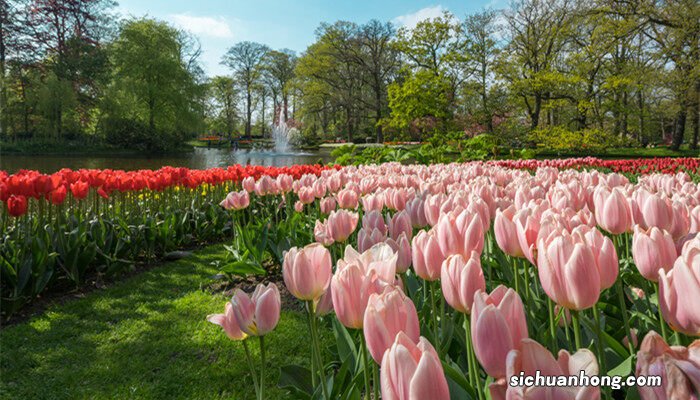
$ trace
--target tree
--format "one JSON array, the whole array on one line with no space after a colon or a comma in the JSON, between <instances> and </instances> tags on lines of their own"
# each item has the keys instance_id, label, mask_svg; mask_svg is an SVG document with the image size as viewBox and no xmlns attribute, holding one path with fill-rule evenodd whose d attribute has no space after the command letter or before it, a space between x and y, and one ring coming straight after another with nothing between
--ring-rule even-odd
<instances>
[{"instance_id":1,"label":"tree","mask_svg":"<svg viewBox=\"0 0 700 400\"><path fill-rule=\"evenodd\" d=\"M237 105L237 93L235 90L235 82L232 78L225 76L215 76L209 80L209 94L212 101L214 119L217 125L222 124L228 137L232 138L234 131L237 117L236 113Z\"/></svg>"},{"instance_id":2,"label":"tree","mask_svg":"<svg viewBox=\"0 0 700 400\"><path fill-rule=\"evenodd\" d=\"M269 50L268 46L253 42L246 41L238 43L229 49L222 59L222 64L232 69L237 80L242 87L245 93L246 112L245 129L245 133L249 140L251 138L252 98L254 89L260 78L262 71L262 63L265 56Z\"/></svg>"},{"instance_id":3,"label":"tree","mask_svg":"<svg viewBox=\"0 0 700 400\"><path fill-rule=\"evenodd\" d=\"M534 130L538 127L543 106L546 101L552 99L554 91L561 80L566 78L555 69L555 65L566 42L566 31L570 26L572 12L569 0L527 0L516 3L505 15L510 36L510 40L504 53L507 57L500 69L501 76L510 83L512 92L522 100L530 120L530 129Z\"/></svg>"},{"instance_id":4,"label":"tree","mask_svg":"<svg viewBox=\"0 0 700 400\"><path fill-rule=\"evenodd\" d=\"M278 101L277 96L280 96L281 110L284 114L284 119L288 120L288 108L290 88L290 84L295 75L295 70L297 62L297 58L294 52L288 49L283 49L278 51L274 50L267 53L264 62L264 68L267 80L267 84L273 96L274 109L277 109Z\"/></svg>"},{"instance_id":5,"label":"tree","mask_svg":"<svg viewBox=\"0 0 700 400\"><path fill-rule=\"evenodd\" d=\"M486 125L489 132L493 132L494 128L493 124L494 110L489 92L489 85L493 83L495 61L499 51L495 37L496 30L495 21L496 13L492 11L487 11L469 16L465 20L463 29L464 35L464 48L469 57L470 66L475 78L472 82L479 96L481 105L479 122Z\"/></svg>"},{"instance_id":6,"label":"tree","mask_svg":"<svg viewBox=\"0 0 700 400\"><path fill-rule=\"evenodd\" d=\"M192 71L194 62L187 54L198 54L197 50L185 50L187 44L186 35L165 23L150 19L132 19L123 24L117 39L111 49L114 72L111 91L118 115L124 116L146 122L152 132L158 130L181 134L195 129L200 125L202 88Z\"/></svg>"}]
</instances>

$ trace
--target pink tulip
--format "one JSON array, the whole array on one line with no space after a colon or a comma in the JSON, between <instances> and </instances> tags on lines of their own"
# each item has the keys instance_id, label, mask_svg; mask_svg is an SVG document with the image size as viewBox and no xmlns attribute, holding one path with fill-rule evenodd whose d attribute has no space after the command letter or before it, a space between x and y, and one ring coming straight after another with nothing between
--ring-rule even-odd
<instances>
[{"instance_id":1,"label":"pink tulip","mask_svg":"<svg viewBox=\"0 0 700 400\"><path fill-rule=\"evenodd\" d=\"M371 231L367 231L365 228L361 228L358 233L358 243L357 247L360 252L363 252L369 249L376 244L384 242L387 236L377 229L372 229Z\"/></svg>"},{"instance_id":2,"label":"pink tulip","mask_svg":"<svg viewBox=\"0 0 700 400\"><path fill-rule=\"evenodd\" d=\"M303 204L309 204L314 202L315 200L315 195L313 189L313 188L304 186L306 187L301 187L298 192L299 201Z\"/></svg>"},{"instance_id":3,"label":"pink tulip","mask_svg":"<svg viewBox=\"0 0 700 400\"><path fill-rule=\"evenodd\" d=\"M303 212L304 210L304 204L300 201L296 201L293 206L295 211L299 213Z\"/></svg>"},{"instance_id":4,"label":"pink tulip","mask_svg":"<svg viewBox=\"0 0 700 400\"><path fill-rule=\"evenodd\" d=\"M249 206L250 200L248 192L244 190L238 192L230 192L226 197L219 205L227 210L239 210L247 208Z\"/></svg>"},{"instance_id":5,"label":"pink tulip","mask_svg":"<svg viewBox=\"0 0 700 400\"><path fill-rule=\"evenodd\" d=\"M428 340L421 336L417 344L408 336L400 331L390 348L385 353L381 362L381 382L382 400L416 400L420 399L449 400L450 396L448 386L438 354Z\"/></svg>"},{"instance_id":6,"label":"pink tulip","mask_svg":"<svg viewBox=\"0 0 700 400\"><path fill-rule=\"evenodd\" d=\"M505 254L515 257L524 257L524 254L522 250L518 239L516 227L512 220L515 214L515 208L511 206L503 210L497 210L494 222L494 232L497 244Z\"/></svg>"},{"instance_id":7,"label":"pink tulip","mask_svg":"<svg viewBox=\"0 0 700 400\"><path fill-rule=\"evenodd\" d=\"M377 211L381 212L384 207L384 201L383 194L378 193L376 194L370 194L363 196L361 200L362 202L363 208L365 212L372 211Z\"/></svg>"},{"instance_id":8,"label":"pink tulip","mask_svg":"<svg viewBox=\"0 0 700 400\"><path fill-rule=\"evenodd\" d=\"M657 227L666 231L670 231L673 225L673 220L674 214L672 205L670 199L666 198L659 194L651 194L645 199L641 210L646 226L651 227Z\"/></svg>"},{"instance_id":9,"label":"pink tulip","mask_svg":"<svg viewBox=\"0 0 700 400\"><path fill-rule=\"evenodd\" d=\"M406 211L400 211L390 218L387 214L386 220L389 233L389 237L395 240L404 232L409 240L413 237L413 230L411 221L410 217Z\"/></svg>"},{"instance_id":10,"label":"pink tulip","mask_svg":"<svg viewBox=\"0 0 700 400\"><path fill-rule=\"evenodd\" d=\"M420 197L417 196L410 200L406 205L405 211L409 214L412 225L415 228L422 228L428 224L427 217L425 216L424 205L424 200Z\"/></svg>"},{"instance_id":11,"label":"pink tulip","mask_svg":"<svg viewBox=\"0 0 700 400\"><path fill-rule=\"evenodd\" d=\"M320 200L320 208L322 213L327 215L328 214L332 211L336 209L336 204L337 206L336 200L332 197L326 197Z\"/></svg>"},{"instance_id":12,"label":"pink tulip","mask_svg":"<svg viewBox=\"0 0 700 400\"><path fill-rule=\"evenodd\" d=\"M670 270L677 258L677 252L672 238L669 233L654 226L648 230L644 230L637 226L633 237L632 246L633 259L637 268L642 276L650 281L657 282L659 279L659 272L661 269Z\"/></svg>"},{"instance_id":13,"label":"pink tulip","mask_svg":"<svg viewBox=\"0 0 700 400\"><path fill-rule=\"evenodd\" d=\"M619 271L618 257L613 243L611 239L603 235L598 229L590 227L586 225L581 225L572 231L572 235L579 235L580 239L587 244L592 250L600 278L600 283L601 291L608 288L612 287L618 277Z\"/></svg>"},{"instance_id":14,"label":"pink tulip","mask_svg":"<svg viewBox=\"0 0 700 400\"><path fill-rule=\"evenodd\" d=\"M276 181L278 186L283 193L287 193L291 191L292 190L292 186L294 179L291 175L286 174L282 174L278 176L277 177Z\"/></svg>"},{"instance_id":15,"label":"pink tulip","mask_svg":"<svg viewBox=\"0 0 700 400\"><path fill-rule=\"evenodd\" d=\"M344 189L337 193L336 197L339 208L350 209L355 209L358 207L359 201L357 193L355 191Z\"/></svg>"},{"instance_id":16,"label":"pink tulip","mask_svg":"<svg viewBox=\"0 0 700 400\"><path fill-rule=\"evenodd\" d=\"M695 233L700 232L700 205L698 205L691 209L689 213L690 225L689 229L689 233Z\"/></svg>"},{"instance_id":17,"label":"pink tulip","mask_svg":"<svg viewBox=\"0 0 700 400\"><path fill-rule=\"evenodd\" d=\"M207 321L217 325L221 326L227 335L232 340L243 340L246 338L246 334L241 330L236 320L231 302L227 302L225 306L225 310L224 314L212 314L207 316Z\"/></svg>"},{"instance_id":18,"label":"pink tulip","mask_svg":"<svg viewBox=\"0 0 700 400\"><path fill-rule=\"evenodd\" d=\"M333 310L332 289L332 285L329 285L327 290L324 293L317 301L314 305L315 313L318 316L323 316L328 314Z\"/></svg>"},{"instance_id":19,"label":"pink tulip","mask_svg":"<svg viewBox=\"0 0 700 400\"><path fill-rule=\"evenodd\" d=\"M542 286L547 295L557 304L571 310L582 310L592 307L597 303L601 289L601 277L593 251L589 245L576 236L565 233L548 241L540 239L537 246L538 257L537 261L538 271Z\"/></svg>"},{"instance_id":20,"label":"pink tulip","mask_svg":"<svg viewBox=\"0 0 700 400\"><path fill-rule=\"evenodd\" d=\"M412 259L411 245L404 232L399 235L398 241L390 238L385 241L391 247L394 252L396 252L398 257L396 267L396 272L400 274L406 272L411 265Z\"/></svg>"},{"instance_id":21,"label":"pink tulip","mask_svg":"<svg viewBox=\"0 0 700 400\"><path fill-rule=\"evenodd\" d=\"M388 228L382 215L381 212L375 210L371 210L364 215L362 221L362 226L365 230L370 231L377 229L385 236L386 236L388 232Z\"/></svg>"},{"instance_id":22,"label":"pink tulip","mask_svg":"<svg viewBox=\"0 0 700 400\"><path fill-rule=\"evenodd\" d=\"M445 257L434 234L421 231L413 238L412 245L412 262L415 273L421 278L428 281L433 281L439 279L441 271L441 267Z\"/></svg>"},{"instance_id":23,"label":"pink tulip","mask_svg":"<svg viewBox=\"0 0 700 400\"><path fill-rule=\"evenodd\" d=\"M388 244L384 243L380 243L373 246L369 249L361 253L359 253L349 245L345 249L344 257L337 262L337 270L340 270L351 264L355 264L361 267L364 273L367 274L374 272L384 281L388 283L393 283L395 279L398 256Z\"/></svg>"},{"instance_id":24,"label":"pink tulip","mask_svg":"<svg viewBox=\"0 0 700 400\"><path fill-rule=\"evenodd\" d=\"M532 210L527 208L519 211L514 215L513 219L521 249L527 259L535 266L537 261L535 254L537 247L537 243L540 227L540 217L535 214Z\"/></svg>"},{"instance_id":25,"label":"pink tulip","mask_svg":"<svg viewBox=\"0 0 700 400\"><path fill-rule=\"evenodd\" d=\"M353 329L359 329L363 328L364 316L368 301L371 294L380 294L387 285L384 281L381 280L375 272L366 273L361 266L354 264L350 264L343 268L338 270L334 275L331 281L333 307L338 319L345 327Z\"/></svg>"},{"instance_id":26,"label":"pink tulip","mask_svg":"<svg viewBox=\"0 0 700 400\"><path fill-rule=\"evenodd\" d=\"M700 306L699 302L700 296L700 236L684 244L681 256L676 260L672 269L666 273L664 269L659 270L659 304L664 318L669 324L673 330L692 336L700 336Z\"/></svg>"},{"instance_id":27,"label":"pink tulip","mask_svg":"<svg viewBox=\"0 0 700 400\"><path fill-rule=\"evenodd\" d=\"M441 216L435 228L439 244L443 254L447 256L454 254L460 254L466 257L470 257L472 250L480 254L483 248L484 238L483 223L479 214L465 210L457 214L453 212L448 213Z\"/></svg>"},{"instance_id":28,"label":"pink tulip","mask_svg":"<svg viewBox=\"0 0 700 400\"><path fill-rule=\"evenodd\" d=\"M473 251L471 257L467 260L461 255L451 255L443 262L441 270L441 285L443 294L448 304L461 313L466 314L470 313L475 294L478 290L485 291L485 280L482 269L479 254Z\"/></svg>"},{"instance_id":29,"label":"pink tulip","mask_svg":"<svg viewBox=\"0 0 700 400\"><path fill-rule=\"evenodd\" d=\"M358 223L359 217L357 213L351 212L344 210L340 210L336 211L332 211L329 216L326 222L329 236L336 242L340 242L341 243L347 240L351 234L355 231Z\"/></svg>"},{"instance_id":30,"label":"pink tulip","mask_svg":"<svg viewBox=\"0 0 700 400\"><path fill-rule=\"evenodd\" d=\"M582 349L571 355L567 350L560 350L557 359L544 347L533 339L523 339L519 349L511 351L508 355L507 362L508 380L519 377L522 372L526 376L535 376L538 372L543 376L579 376L582 372L589 377L598 375L599 369L595 355L587 349ZM562 400L595 400L600 399L600 387L596 386L509 386L506 393L506 399L539 400L543 399Z\"/></svg>"},{"instance_id":31,"label":"pink tulip","mask_svg":"<svg viewBox=\"0 0 700 400\"><path fill-rule=\"evenodd\" d=\"M679 201L672 201L673 217L673 222L669 231L675 241L676 240L688 234L690 230L690 215L688 207L683 203Z\"/></svg>"},{"instance_id":32,"label":"pink tulip","mask_svg":"<svg viewBox=\"0 0 700 400\"><path fill-rule=\"evenodd\" d=\"M639 386L637 389L642 400L682 399L697 400L700 392L700 340L696 340L687 348L680 346L669 346L657 332L650 331L643 340L639 352L637 353L636 376L654 377L661 376L661 386Z\"/></svg>"},{"instance_id":33,"label":"pink tulip","mask_svg":"<svg viewBox=\"0 0 700 400\"><path fill-rule=\"evenodd\" d=\"M322 198L326 195L327 191L327 188L324 180L320 179L317 179L312 185L313 193L315 198Z\"/></svg>"},{"instance_id":34,"label":"pink tulip","mask_svg":"<svg viewBox=\"0 0 700 400\"><path fill-rule=\"evenodd\" d=\"M315 224L314 231L314 235L316 242L321 244L325 246L328 246L334 243L334 241L330 235L328 229L327 222L322 222L317 220Z\"/></svg>"},{"instance_id":35,"label":"pink tulip","mask_svg":"<svg viewBox=\"0 0 700 400\"><path fill-rule=\"evenodd\" d=\"M442 205L446 199L446 195L443 193L438 193L440 194L429 195L426 199L424 203L424 213L427 221L430 226L435 226L439 220L440 214L440 210Z\"/></svg>"},{"instance_id":36,"label":"pink tulip","mask_svg":"<svg viewBox=\"0 0 700 400\"><path fill-rule=\"evenodd\" d=\"M243 189L250 193L255 191L256 182L254 178L250 176L248 176L242 180L242 185Z\"/></svg>"},{"instance_id":37,"label":"pink tulip","mask_svg":"<svg viewBox=\"0 0 700 400\"><path fill-rule=\"evenodd\" d=\"M297 298L304 301L318 300L323 294L329 286L332 272L332 263L331 256L328 250L319 243L314 243L308 245L301 249L294 247L289 250L284 256L283 269L283 276L285 284L290 293Z\"/></svg>"},{"instance_id":38,"label":"pink tulip","mask_svg":"<svg viewBox=\"0 0 700 400\"><path fill-rule=\"evenodd\" d=\"M512 289L499 285L489 296L483 291L477 291L474 296L471 312L471 336L476 357L488 375L498 379L506 376L506 359L509 352L514 349L519 349L521 340L528 337L527 324L523 304L518 294Z\"/></svg>"},{"instance_id":39,"label":"pink tulip","mask_svg":"<svg viewBox=\"0 0 700 400\"><path fill-rule=\"evenodd\" d=\"M385 351L390 348L399 332L403 332L414 342L418 341L420 330L417 312L413 303L400 289L387 287L382 294L371 294L368 301L364 317L363 328L365 340L369 351L373 359L380 364Z\"/></svg>"},{"instance_id":40,"label":"pink tulip","mask_svg":"<svg viewBox=\"0 0 700 400\"><path fill-rule=\"evenodd\" d=\"M631 211L625 195L620 188L616 187L611 190L604 186L599 186L594 193L594 199L596 220L602 229L613 234L619 234L630 231L633 223Z\"/></svg>"},{"instance_id":41,"label":"pink tulip","mask_svg":"<svg viewBox=\"0 0 700 400\"><path fill-rule=\"evenodd\" d=\"M259 284L250 298L243 290L237 289L231 301L235 318L241 330L245 333L252 336L263 336L273 330L279 321L281 305L280 293L277 287L273 282L267 285Z\"/></svg>"}]
</instances>

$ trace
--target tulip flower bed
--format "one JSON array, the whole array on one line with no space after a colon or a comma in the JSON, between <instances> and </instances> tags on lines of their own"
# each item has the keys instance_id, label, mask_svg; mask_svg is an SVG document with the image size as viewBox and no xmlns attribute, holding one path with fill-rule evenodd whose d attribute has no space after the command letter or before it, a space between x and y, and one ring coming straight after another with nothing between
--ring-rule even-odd
<instances>
[{"instance_id":1,"label":"tulip flower bed","mask_svg":"<svg viewBox=\"0 0 700 400\"><path fill-rule=\"evenodd\" d=\"M281 366L279 385L296 398L355 399L591 399L600 398L697 399L700 387L700 295L700 187L690 179L696 172L695 160L679 160L685 173L636 175L634 181L619 173L540 167L533 172L486 163L415 166L388 164L323 171L319 177L306 176L292 183L297 214L314 221L314 243L297 243L283 255L283 286L302 303L308 317L309 364ZM280 320L280 293L276 283L260 284L251 295L238 288L222 314L210 314L207 319L222 328L233 344L242 342L257 399L266 398L266 355L276 350L265 345ZM229 194L223 204L242 213L252 192L264 178L243 191ZM528 386L517 378L539 373L561 386ZM661 377L656 386L624 387L628 375L644 378ZM318 334L331 330L337 342L326 349ZM268 194L265 201L289 206L289 198ZM603 385L571 383L583 373ZM678 170L664 162L650 168ZM259 350L260 361L251 355L251 349ZM543 162L557 167L569 163Z\"/></svg>"},{"instance_id":2,"label":"tulip flower bed","mask_svg":"<svg viewBox=\"0 0 700 400\"><path fill-rule=\"evenodd\" d=\"M0 199L3 203L0 213L0 265L1 295L0 310L6 317L50 287L75 287L82 283L87 275L97 273L109 277L115 276L131 268L135 262L153 260L174 249L210 241L219 241L232 234L233 224L230 216L219 205L219 199L231 190L238 190L245 179L255 180L263 176L289 182L306 174L318 175L325 167L316 166L299 166L278 168L254 166L233 166L226 169L195 170L167 167L155 171L63 170L47 175L32 171L22 171L11 176L0 170Z\"/></svg>"},{"instance_id":3,"label":"tulip flower bed","mask_svg":"<svg viewBox=\"0 0 700 400\"><path fill-rule=\"evenodd\" d=\"M622 398L639 394L643 400L665 392L669 398L689 398L700 389L700 313L700 211L697 159L669 159L610 161L587 159L483 162L428 166L391 164L338 168L299 166L284 168L242 167L197 171L171 167L155 171L63 171L47 176L29 170L14 175L0 174L0 198L2 202L0 250L3 312L7 315L48 288L66 282L78 285L90 272L116 276L135 261L154 259L173 249L209 240L232 240L226 259L216 267L226 278L267 273L263 265L281 264L283 281L261 283L250 295L239 289L208 321L221 326L232 341L241 341L256 397L269 398L269 358L277 349L272 344L283 314L278 284L284 285L306 310L309 351L306 365L282 365L277 384L298 398L444 399L449 398ZM511 378L538 370L551 376L608 375L663 376L662 387L619 388L584 386L562 388L507 385ZM337 340L329 347L322 339L330 334Z\"/></svg>"}]
</instances>

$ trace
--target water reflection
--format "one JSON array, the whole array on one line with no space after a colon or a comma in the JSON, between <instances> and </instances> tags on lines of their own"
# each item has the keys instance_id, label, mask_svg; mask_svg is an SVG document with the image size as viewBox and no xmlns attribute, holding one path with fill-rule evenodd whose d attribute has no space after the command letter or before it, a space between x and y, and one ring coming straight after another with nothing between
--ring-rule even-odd
<instances>
[{"instance_id":1,"label":"water reflection","mask_svg":"<svg viewBox=\"0 0 700 400\"><path fill-rule=\"evenodd\" d=\"M84 155L74 156L38 155L34 156L20 155L0 155L0 169L13 173L21 169L32 169L47 173L51 173L63 168L79 169L83 168L98 169L120 169L127 170L150 169L157 169L163 166L178 166L196 169L205 169L217 167L224 167L235 164L245 164L269 166L285 166L297 164L312 164L331 161L331 157L325 154L311 153L277 153L270 151L221 149L215 148L195 148L194 152L173 156L94 156Z\"/></svg>"}]
</instances>

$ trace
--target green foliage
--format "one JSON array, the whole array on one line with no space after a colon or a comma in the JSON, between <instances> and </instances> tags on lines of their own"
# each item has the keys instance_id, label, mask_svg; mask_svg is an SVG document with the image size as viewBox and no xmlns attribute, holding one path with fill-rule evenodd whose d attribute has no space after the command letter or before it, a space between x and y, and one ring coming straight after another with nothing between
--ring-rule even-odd
<instances>
[{"instance_id":1,"label":"green foliage","mask_svg":"<svg viewBox=\"0 0 700 400\"><path fill-rule=\"evenodd\" d=\"M588 153L593 152L600 153L604 152L608 148L617 147L624 144L620 138L606 132L596 129L586 129L578 131L571 131L559 126L549 128L539 129L533 132L528 136L528 140L536 144L537 148L549 150L577 153Z\"/></svg>"},{"instance_id":2,"label":"green foliage","mask_svg":"<svg viewBox=\"0 0 700 400\"><path fill-rule=\"evenodd\" d=\"M386 126L398 130L405 130L412 129L422 134L434 131L438 126L439 122L449 116L449 103L446 93L448 89L448 84L445 79L428 71L419 71L415 73L408 73L402 83L394 83L388 86L389 105L392 110L392 114L385 122Z\"/></svg>"},{"instance_id":3,"label":"green foliage","mask_svg":"<svg viewBox=\"0 0 700 400\"><path fill-rule=\"evenodd\" d=\"M150 127L143 121L131 119L115 117L109 117L102 122L102 132L104 133L106 142L119 147L135 149L147 152L158 152L174 150L181 144L184 139L183 135L177 133Z\"/></svg>"}]
</instances>

